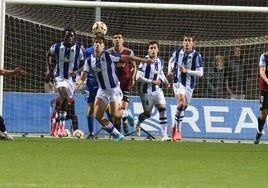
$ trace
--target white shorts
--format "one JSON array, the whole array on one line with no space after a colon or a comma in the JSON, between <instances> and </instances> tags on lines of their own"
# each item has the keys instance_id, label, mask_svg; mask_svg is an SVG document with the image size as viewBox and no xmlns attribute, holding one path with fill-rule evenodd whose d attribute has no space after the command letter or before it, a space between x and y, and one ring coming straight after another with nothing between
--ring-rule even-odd
<instances>
[{"instance_id":1,"label":"white shorts","mask_svg":"<svg viewBox=\"0 0 268 188\"><path fill-rule=\"evenodd\" d=\"M98 90L96 97L102 99L107 105L111 102L116 101L121 102L123 98L123 94L119 86L111 89L109 89L105 90L100 88Z\"/></svg>"},{"instance_id":2,"label":"white shorts","mask_svg":"<svg viewBox=\"0 0 268 188\"><path fill-rule=\"evenodd\" d=\"M74 93L74 84L72 80L65 79L58 77L56 77L55 80L55 88L63 87L67 88L67 91L69 98L73 98L72 97Z\"/></svg>"},{"instance_id":3,"label":"white shorts","mask_svg":"<svg viewBox=\"0 0 268 188\"><path fill-rule=\"evenodd\" d=\"M154 106L158 104L166 104L166 102L163 91L160 89L159 89L156 91L151 93L143 94L140 95L141 100L144 111L149 112L151 112Z\"/></svg>"},{"instance_id":4,"label":"white shorts","mask_svg":"<svg viewBox=\"0 0 268 188\"><path fill-rule=\"evenodd\" d=\"M174 94L177 95L181 94L185 96L187 101L187 104L189 104L191 100L193 93L194 89L188 88L187 88L183 85L180 83L174 83L173 86Z\"/></svg>"}]
</instances>

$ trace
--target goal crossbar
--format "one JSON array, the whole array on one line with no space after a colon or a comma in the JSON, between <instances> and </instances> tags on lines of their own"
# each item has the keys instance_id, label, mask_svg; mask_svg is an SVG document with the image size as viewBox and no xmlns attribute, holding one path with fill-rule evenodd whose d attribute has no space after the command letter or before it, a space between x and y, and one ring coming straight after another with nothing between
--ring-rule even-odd
<instances>
[{"instance_id":1,"label":"goal crossbar","mask_svg":"<svg viewBox=\"0 0 268 188\"><path fill-rule=\"evenodd\" d=\"M201 11L213 11L236 12L260 12L267 13L268 11L268 7L264 7L244 6L224 6L210 5L206 5L172 4L150 3L140 3L118 2L109 2L93 1L89 1L57 0L23 0L25 1L17 0L3 0L4 2L9 3L17 4L46 5L68 6L83 7L90 7L113 8L129 8L129 7L137 9L159 9L182 10L187 10L192 11L196 10Z\"/></svg>"}]
</instances>

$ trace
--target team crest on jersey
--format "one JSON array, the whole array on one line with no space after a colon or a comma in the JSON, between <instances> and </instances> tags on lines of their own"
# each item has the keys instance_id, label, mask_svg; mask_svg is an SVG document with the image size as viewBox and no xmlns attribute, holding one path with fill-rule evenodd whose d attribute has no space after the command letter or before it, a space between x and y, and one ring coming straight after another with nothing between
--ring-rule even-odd
<instances>
[{"instance_id":1,"label":"team crest on jersey","mask_svg":"<svg viewBox=\"0 0 268 188\"><path fill-rule=\"evenodd\" d=\"M159 67L157 66L159 66L157 62L154 64L155 71L154 69L154 73L158 73L159 71Z\"/></svg>"},{"instance_id":2,"label":"team crest on jersey","mask_svg":"<svg viewBox=\"0 0 268 188\"><path fill-rule=\"evenodd\" d=\"M141 69L143 67L143 63L140 63L139 65L139 69Z\"/></svg>"},{"instance_id":3,"label":"team crest on jersey","mask_svg":"<svg viewBox=\"0 0 268 188\"><path fill-rule=\"evenodd\" d=\"M94 66L92 67L95 73L96 72L101 72L102 70L101 64L98 60L97 62L94 58L94 60L92 60L92 64L96 66Z\"/></svg>"},{"instance_id":4,"label":"team crest on jersey","mask_svg":"<svg viewBox=\"0 0 268 188\"><path fill-rule=\"evenodd\" d=\"M70 58L66 56L64 58L64 62L70 62Z\"/></svg>"}]
</instances>

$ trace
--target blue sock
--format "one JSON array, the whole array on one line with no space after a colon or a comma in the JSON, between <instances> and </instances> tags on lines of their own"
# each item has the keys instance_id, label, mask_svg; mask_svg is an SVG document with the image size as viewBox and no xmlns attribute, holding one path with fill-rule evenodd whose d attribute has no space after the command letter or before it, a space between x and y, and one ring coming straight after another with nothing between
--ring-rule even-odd
<instances>
[{"instance_id":1,"label":"blue sock","mask_svg":"<svg viewBox=\"0 0 268 188\"><path fill-rule=\"evenodd\" d=\"M95 118L94 116L87 116L88 126L89 133L94 133Z\"/></svg>"}]
</instances>

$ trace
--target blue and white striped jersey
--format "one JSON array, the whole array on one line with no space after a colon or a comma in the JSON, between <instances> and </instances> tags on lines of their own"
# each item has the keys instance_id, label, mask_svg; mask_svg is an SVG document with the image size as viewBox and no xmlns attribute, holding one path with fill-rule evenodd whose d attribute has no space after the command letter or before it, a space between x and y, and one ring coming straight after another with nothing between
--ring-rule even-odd
<instances>
[{"instance_id":1,"label":"blue and white striped jersey","mask_svg":"<svg viewBox=\"0 0 268 188\"><path fill-rule=\"evenodd\" d=\"M103 51L102 55L100 57L96 57L93 52L86 60L83 71L88 72L93 71L96 79L100 88L105 89L109 89L117 87L120 84L117 73L114 63L119 61L121 57L121 54L116 54L112 55L106 51Z\"/></svg>"},{"instance_id":2,"label":"blue and white striped jersey","mask_svg":"<svg viewBox=\"0 0 268 188\"><path fill-rule=\"evenodd\" d=\"M172 72L173 70L174 78L173 82L176 83L180 83L186 87L193 89L194 89L196 82L196 76L195 76L185 73L180 72L179 67L182 66L187 66L185 67L189 70L195 71L202 67L203 70L203 61L200 53L198 52L194 49L189 53L184 53L183 49L179 49L175 51L174 51L169 61L168 66L168 72Z\"/></svg>"},{"instance_id":3,"label":"blue and white striped jersey","mask_svg":"<svg viewBox=\"0 0 268 188\"><path fill-rule=\"evenodd\" d=\"M161 89L159 85L151 84L152 80L162 80L162 82L166 83L168 82L164 74L163 69L163 59L159 57L157 57L154 61L154 63L153 64L143 63L145 62L140 62L136 77L136 80L140 82L139 85L139 92L144 94L147 93L151 93L159 89ZM144 57L149 59L149 55L148 55Z\"/></svg>"},{"instance_id":4,"label":"blue and white striped jersey","mask_svg":"<svg viewBox=\"0 0 268 188\"><path fill-rule=\"evenodd\" d=\"M56 77L60 77L63 79L72 79L71 75L68 73L77 69L80 63L80 62L84 60L84 56L83 51L79 44L75 43L74 44L74 45L70 47L66 47L63 43L63 42L53 44L49 50L49 54L56 55L56 65L54 69L54 76Z\"/></svg>"}]
</instances>

